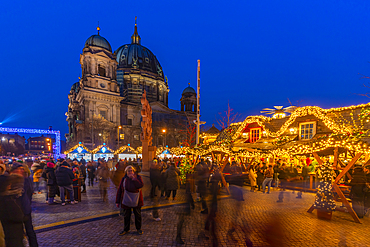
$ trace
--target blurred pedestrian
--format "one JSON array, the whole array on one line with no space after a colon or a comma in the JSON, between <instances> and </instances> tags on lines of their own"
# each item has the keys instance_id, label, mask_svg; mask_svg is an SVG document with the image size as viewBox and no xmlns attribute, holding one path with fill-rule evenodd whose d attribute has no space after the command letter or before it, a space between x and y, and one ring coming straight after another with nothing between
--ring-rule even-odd
<instances>
[{"instance_id":1,"label":"blurred pedestrian","mask_svg":"<svg viewBox=\"0 0 370 247\"><path fill-rule=\"evenodd\" d=\"M172 197L174 201L176 198L177 190L179 186L179 177L180 173L179 169L175 166L175 163L170 163L170 165L165 174L166 182L166 191L167 189L166 195L166 199L169 200L172 192Z\"/></svg>"},{"instance_id":2,"label":"blurred pedestrian","mask_svg":"<svg viewBox=\"0 0 370 247\"><path fill-rule=\"evenodd\" d=\"M107 202L107 192L108 184L110 176L110 172L109 170L106 162L101 162L101 164L98 168L96 172L96 176L98 177L99 183L99 187L101 199L104 201L102 202Z\"/></svg>"},{"instance_id":3,"label":"blurred pedestrian","mask_svg":"<svg viewBox=\"0 0 370 247\"><path fill-rule=\"evenodd\" d=\"M137 232L140 235L144 233L141 229L142 224L141 209L143 205L143 197L141 188L144 186L143 180L142 180L141 176L135 173L135 168L132 166L128 166L125 171L126 175L122 179L116 194L116 206L123 208L124 218L124 230L119 233L120 236L127 234L130 230L130 224L131 214L133 210L135 217L135 224Z\"/></svg>"},{"instance_id":4,"label":"blurred pedestrian","mask_svg":"<svg viewBox=\"0 0 370 247\"><path fill-rule=\"evenodd\" d=\"M153 198L156 196L156 188L160 189L160 188L161 168L157 160L153 160L153 161L150 167L150 178L151 186L150 197Z\"/></svg>"},{"instance_id":5,"label":"blurred pedestrian","mask_svg":"<svg viewBox=\"0 0 370 247\"><path fill-rule=\"evenodd\" d=\"M265 189L266 185L268 185L268 189L267 194L271 193L270 192L270 189L273 178L274 171L272 167L272 165L269 165L267 170L264 173L265 178L262 184L262 192L265 193Z\"/></svg>"},{"instance_id":6,"label":"blurred pedestrian","mask_svg":"<svg viewBox=\"0 0 370 247\"><path fill-rule=\"evenodd\" d=\"M94 184L95 170L96 170L94 164L93 166L93 162L89 161L87 165L87 169L89 180L88 186L92 186L93 188Z\"/></svg>"},{"instance_id":7,"label":"blurred pedestrian","mask_svg":"<svg viewBox=\"0 0 370 247\"><path fill-rule=\"evenodd\" d=\"M24 180L23 176L16 174L10 175L0 175L0 219L3 230L5 243L0 242L1 246L9 246L19 247L23 246L23 240L24 232L23 230L24 214L21 207L20 198L22 194Z\"/></svg>"},{"instance_id":8,"label":"blurred pedestrian","mask_svg":"<svg viewBox=\"0 0 370 247\"><path fill-rule=\"evenodd\" d=\"M48 190L48 204L50 205L54 205L54 199L57 192L57 182L55 174L55 168L54 170L55 164L52 162L48 162L46 167L42 175L43 178L46 179L46 182Z\"/></svg>"},{"instance_id":9,"label":"blurred pedestrian","mask_svg":"<svg viewBox=\"0 0 370 247\"><path fill-rule=\"evenodd\" d=\"M191 212L192 211L190 210L195 208L194 201L191 194L190 183L190 174L186 174L185 187L185 196L186 202L179 211L178 215L179 215L177 227L176 243L179 244L184 244L184 242L182 239L182 230L185 220L185 216L190 216Z\"/></svg>"},{"instance_id":10,"label":"blurred pedestrian","mask_svg":"<svg viewBox=\"0 0 370 247\"><path fill-rule=\"evenodd\" d=\"M356 165L353 172L352 177L350 184L352 186L350 194L352 201L352 205L353 209L356 213L359 218L363 218L364 214L365 214L364 210L365 192L367 185L366 187L366 182L367 182L365 174L361 164L356 164Z\"/></svg>"},{"instance_id":11,"label":"blurred pedestrian","mask_svg":"<svg viewBox=\"0 0 370 247\"><path fill-rule=\"evenodd\" d=\"M31 207L33 191L32 181L30 177L31 173L27 166L16 162L12 165L11 174L17 174L23 176L24 179L22 195L20 197L20 203L24 216L24 222L23 222L27 237L28 237L29 245L31 247L37 247L38 245L36 234L33 227L32 220L32 207Z\"/></svg>"},{"instance_id":12,"label":"blurred pedestrian","mask_svg":"<svg viewBox=\"0 0 370 247\"><path fill-rule=\"evenodd\" d=\"M254 167L252 164L249 171L249 177L251 189L251 192L254 192L256 188L257 182L257 174L255 172Z\"/></svg>"}]
</instances>

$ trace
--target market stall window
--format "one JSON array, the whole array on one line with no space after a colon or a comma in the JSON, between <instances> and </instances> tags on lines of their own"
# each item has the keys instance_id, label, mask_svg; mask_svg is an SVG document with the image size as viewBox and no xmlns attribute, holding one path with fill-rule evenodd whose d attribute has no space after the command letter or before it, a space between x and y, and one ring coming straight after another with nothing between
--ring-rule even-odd
<instances>
[{"instance_id":1,"label":"market stall window","mask_svg":"<svg viewBox=\"0 0 370 247\"><path fill-rule=\"evenodd\" d=\"M308 140L313 138L313 137L316 133L316 122L306 122L304 123L300 123L300 140Z\"/></svg>"},{"instance_id":2,"label":"market stall window","mask_svg":"<svg viewBox=\"0 0 370 247\"><path fill-rule=\"evenodd\" d=\"M260 139L261 137L261 129L259 128L254 128L250 129L250 142L253 143Z\"/></svg>"}]
</instances>

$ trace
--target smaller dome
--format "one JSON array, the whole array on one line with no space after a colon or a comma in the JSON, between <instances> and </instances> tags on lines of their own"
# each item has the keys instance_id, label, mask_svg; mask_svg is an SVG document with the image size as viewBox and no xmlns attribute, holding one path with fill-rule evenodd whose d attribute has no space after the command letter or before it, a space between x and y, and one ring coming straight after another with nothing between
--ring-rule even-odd
<instances>
[{"instance_id":1,"label":"smaller dome","mask_svg":"<svg viewBox=\"0 0 370 247\"><path fill-rule=\"evenodd\" d=\"M189 86L184 89L182 93L183 94L187 93L191 93L196 94L196 92L194 88L190 87L190 83L189 82Z\"/></svg>"},{"instance_id":2,"label":"smaller dome","mask_svg":"<svg viewBox=\"0 0 370 247\"><path fill-rule=\"evenodd\" d=\"M107 40L103 37L98 34L99 35L93 35L86 40L84 48L88 47L89 46L95 46L103 48L109 50L111 53L112 51L112 50L111 46Z\"/></svg>"}]
</instances>

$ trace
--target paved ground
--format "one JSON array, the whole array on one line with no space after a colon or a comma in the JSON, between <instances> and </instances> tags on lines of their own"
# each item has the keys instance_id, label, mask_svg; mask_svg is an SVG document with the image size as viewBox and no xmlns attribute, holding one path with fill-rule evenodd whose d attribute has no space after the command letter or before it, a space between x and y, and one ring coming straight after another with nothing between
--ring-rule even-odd
<instances>
[{"instance_id":1,"label":"paved ground","mask_svg":"<svg viewBox=\"0 0 370 247\"><path fill-rule=\"evenodd\" d=\"M306 212L314 201L314 194L304 193L302 199L295 199L296 194L289 191L285 193L285 199L283 203L276 203L279 191L274 191L270 194L254 193L245 190L244 195L245 200L242 204L240 210L236 210L235 202L230 198L221 198L218 202L218 211L216 219L216 232L220 246L244 246L247 235L255 246L366 246L370 246L370 220L368 216L362 219L362 224L356 224L348 213L334 212L331 222L317 219L315 210L313 214ZM151 215L151 210L143 210L143 235L136 235L133 223L131 227L132 234L122 236L117 236L123 227L123 219L119 217L112 217L95 220L93 219L103 215L117 212L114 206L114 188L110 188L110 198L109 203L100 202L97 188L88 188L88 193L83 197L83 201L77 205L68 205L64 207L59 205L49 206L43 203L40 195L36 195L35 200L34 224L40 230L37 234L40 246L175 246L176 227L178 215L183 209L181 205L161 208L159 210L162 221L155 222ZM187 246L212 246L212 241L197 238L204 227L205 216L199 213L201 204L197 203L196 208L191 215L187 217L183 231L183 238ZM44 227L47 224L69 220L74 218L76 222L64 226L62 222L58 229ZM232 220L237 220L239 225L233 235L234 240L226 234ZM179 190L178 202L183 201L183 191ZM148 194L149 185L144 187L144 195ZM162 200L160 205L166 205L168 201ZM275 245L270 245L268 241L276 243ZM152 204L146 200L145 205Z\"/></svg>"}]
</instances>

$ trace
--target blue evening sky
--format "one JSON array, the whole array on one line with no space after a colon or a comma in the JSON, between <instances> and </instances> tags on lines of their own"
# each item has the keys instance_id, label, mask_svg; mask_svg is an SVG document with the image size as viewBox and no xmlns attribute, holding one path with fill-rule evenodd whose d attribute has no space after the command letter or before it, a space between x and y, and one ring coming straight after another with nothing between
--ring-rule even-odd
<instances>
[{"instance_id":1,"label":"blue evening sky","mask_svg":"<svg viewBox=\"0 0 370 247\"><path fill-rule=\"evenodd\" d=\"M95 33L98 20L101 28L101 35L107 39L114 50L129 42L134 29L134 18L138 15L138 30L143 44L157 56L170 83L169 108L180 110L180 94L189 82L195 89L196 81L197 58L201 60L201 119L211 125L218 113L226 110L228 101L233 110L244 115L259 115L262 108L278 105L289 106L288 97L292 103L300 106L315 105L326 108L365 103L370 99L356 95L368 91L361 85L370 81L360 80L361 74L370 75L370 1L341 0L311 1L284 0L234 1L64 1L4 1L0 10L1 35L0 44L1 105L0 116L3 126L35 128L47 128L51 125L55 129L61 130L63 135L68 131L64 115L67 110L69 90L81 74L79 56L88 37Z\"/></svg>"}]
</instances>

